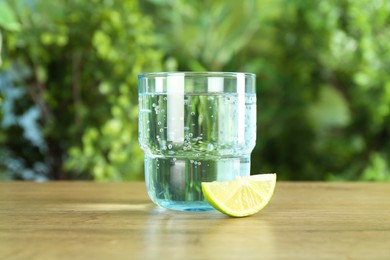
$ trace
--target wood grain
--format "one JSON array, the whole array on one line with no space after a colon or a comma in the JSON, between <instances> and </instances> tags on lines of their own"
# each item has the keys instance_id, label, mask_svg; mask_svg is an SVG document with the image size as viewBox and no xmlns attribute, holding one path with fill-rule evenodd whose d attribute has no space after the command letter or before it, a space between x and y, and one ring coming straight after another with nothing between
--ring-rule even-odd
<instances>
[{"instance_id":1,"label":"wood grain","mask_svg":"<svg viewBox=\"0 0 390 260\"><path fill-rule=\"evenodd\" d=\"M275 194L269 205L259 213L250 217L237 219L226 217L218 212L203 212L199 213L175 212L157 208L151 203L147 196L144 183L47 182L43 183L11 182L13 183L0 183L0 259L281 259L390 259L390 184L380 183L278 183Z\"/></svg>"}]
</instances>

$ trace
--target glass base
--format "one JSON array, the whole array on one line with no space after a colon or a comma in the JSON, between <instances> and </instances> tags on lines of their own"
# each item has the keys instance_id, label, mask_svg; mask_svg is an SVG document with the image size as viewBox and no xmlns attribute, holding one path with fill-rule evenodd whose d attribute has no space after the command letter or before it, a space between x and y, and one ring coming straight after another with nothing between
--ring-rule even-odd
<instances>
[{"instance_id":1,"label":"glass base","mask_svg":"<svg viewBox=\"0 0 390 260\"><path fill-rule=\"evenodd\" d=\"M207 159L194 159L171 157L156 157L149 155L145 155L145 176L146 184L149 196L154 203L162 207L174 210L185 211L202 211L213 210L212 206L208 204L203 195L201 184L203 182L234 180L237 176L249 176L250 172L250 156L229 158Z\"/></svg>"},{"instance_id":2,"label":"glass base","mask_svg":"<svg viewBox=\"0 0 390 260\"><path fill-rule=\"evenodd\" d=\"M167 209L175 210L180 211L210 211L215 209L207 202L205 201L192 201L194 202L189 201L185 202L181 201L172 201L162 200L156 199L156 204Z\"/></svg>"}]
</instances>

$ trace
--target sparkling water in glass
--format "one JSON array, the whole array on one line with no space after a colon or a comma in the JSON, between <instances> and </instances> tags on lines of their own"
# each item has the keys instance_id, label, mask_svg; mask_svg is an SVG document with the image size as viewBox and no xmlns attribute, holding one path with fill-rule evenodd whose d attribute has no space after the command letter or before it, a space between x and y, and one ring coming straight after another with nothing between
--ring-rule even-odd
<instances>
[{"instance_id":1,"label":"sparkling water in glass","mask_svg":"<svg viewBox=\"0 0 390 260\"><path fill-rule=\"evenodd\" d=\"M201 182L233 180L237 176L250 176L250 155L255 145L256 137L256 106L255 75L248 73L214 72L160 72L141 74L138 79L139 90L139 143L145 155L145 180L149 196L154 203L163 207L176 210L199 211L213 209L205 200L201 188Z\"/></svg>"}]
</instances>

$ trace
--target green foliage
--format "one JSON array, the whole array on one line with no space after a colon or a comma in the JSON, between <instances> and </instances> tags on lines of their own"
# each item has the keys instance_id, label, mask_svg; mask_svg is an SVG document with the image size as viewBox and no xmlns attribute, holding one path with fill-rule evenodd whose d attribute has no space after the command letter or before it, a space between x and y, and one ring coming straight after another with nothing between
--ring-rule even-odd
<instances>
[{"instance_id":1,"label":"green foliage","mask_svg":"<svg viewBox=\"0 0 390 260\"><path fill-rule=\"evenodd\" d=\"M372 168L372 156L377 153L388 160L390 146L388 142L390 120L388 111L390 103L386 98L386 87L390 78L385 68L389 68L389 56L390 46L384 42L384 38L389 39L389 7L386 1L379 1L375 4L371 1L286 1L284 4L283 19L271 20L271 30L275 30L272 38L266 38L275 43L272 48L258 52L258 56L268 57L264 67L272 68L271 82L261 82L264 77L269 78L270 74L259 72L264 76L259 78L259 98L264 100L263 109L270 111L267 107L275 107L274 113L265 114L260 111L259 138L265 140L256 148L260 150L258 167L263 166L269 170L277 170L284 179L328 179L357 180L367 168ZM255 50L251 49L251 56Z\"/></svg>"},{"instance_id":2,"label":"green foliage","mask_svg":"<svg viewBox=\"0 0 390 260\"><path fill-rule=\"evenodd\" d=\"M137 102L137 75L147 69L160 70L160 53L152 49L155 39L151 31L152 25L150 21L138 13L134 1L129 1L118 5L115 9L102 9L106 20L101 28L95 31L92 36L92 46L97 50L97 57L104 62L107 70L102 75L102 79L98 87L98 91L107 98L107 104L110 110L106 121L102 125L87 127L82 139L82 148L75 146L70 149L71 158L66 165L70 170L79 168L83 171L91 171L96 180L107 180L138 179L142 178L143 155L138 145L137 138L138 131L136 122L138 117Z\"/></svg>"},{"instance_id":3,"label":"green foliage","mask_svg":"<svg viewBox=\"0 0 390 260\"><path fill-rule=\"evenodd\" d=\"M12 31L16 31L20 30L20 25L17 21L16 17L12 9L8 4L7 2L1 1L0 2L0 28L5 30ZM2 36L1 29L0 31L0 67L2 63L1 55L2 45Z\"/></svg>"},{"instance_id":4,"label":"green foliage","mask_svg":"<svg viewBox=\"0 0 390 260\"><path fill-rule=\"evenodd\" d=\"M167 55L176 59L180 70L204 70L249 71L257 74L258 90L258 141L252 156L252 172L278 172L280 179L307 180L368 180L367 173L371 180L384 180L366 172L370 169L376 172L379 158L385 162L389 160L390 149L388 140L390 123L389 112L389 88L390 18L389 6L386 1L312 1L308 0L296 1L281 0L277 1L211 1L205 10L203 3L188 1L153 1L155 9L147 5L143 9L152 10L155 23L161 25L157 28ZM389 176L389 170L381 163L382 175Z\"/></svg>"},{"instance_id":5,"label":"green foliage","mask_svg":"<svg viewBox=\"0 0 390 260\"><path fill-rule=\"evenodd\" d=\"M27 89L29 93L20 98L28 98L40 110L42 131L45 142L43 155L45 163L49 165L48 175L52 178L87 178L91 176L97 180L112 180L140 178L142 171L141 152L137 144L137 74L145 70L161 70L160 64L161 54L154 49L155 41L150 20L141 14L135 1L46 1L36 0L28 3L15 2L13 6L20 18L21 31L6 34L6 58L8 62L8 74L14 66L26 67L31 72L28 77L21 79L21 88ZM15 149L9 142L5 144L11 149ZM10 139L13 133L7 132Z\"/></svg>"},{"instance_id":6,"label":"green foliage","mask_svg":"<svg viewBox=\"0 0 390 260\"><path fill-rule=\"evenodd\" d=\"M0 101L6 105L0 115L2 119L21 118L33 107L41 112L39 120L30 118L30 126L39 123L43 142L23 134L28 128L15 123L0 130L0 164L9 171L4 162L13 159L24 158L16 162L37 172L43 168L32 163L38 161L49 167L46 173L49 178L92 178L100 180L140 179L142 175L142 155L137 143L137 74L144 71L181 70L247 71L257 74L258 118L257 144L252 156L252 172L277 172L280 179L303 180L345 180L390 181L390 175L390 33L390 7L387 0L327 0L319 1L259 0L237 1L153 0L137 1L42 1L0 1L0 25L3 41L3 69L0 75L1 90Z\"/></svg>"},{"instance_id":7,"label":"green foliage","mask_svg":"<svg viewBox=\"0 0 390 260\"><path fill-rule=\"evenodd\" d=\"M172 58L179 65L179 69L187 70L200 71L208 70L215 71L221 70L230 62L237 53L245 47L259 26L258 20L253 18L258 17L259 5L258 1L254 0L240 1L190 1L182 0L172 1L141 1L143 4L143 10L152 16L156 25L160 25L156 29L162 47L167 56Z\"/></svg>"}]
</instances>

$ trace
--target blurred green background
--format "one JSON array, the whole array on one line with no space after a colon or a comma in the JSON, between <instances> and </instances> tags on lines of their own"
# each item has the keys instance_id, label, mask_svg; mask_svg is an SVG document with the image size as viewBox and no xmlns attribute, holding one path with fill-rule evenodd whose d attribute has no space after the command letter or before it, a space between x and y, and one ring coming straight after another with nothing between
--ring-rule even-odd
<instances>
[{"instance_id":1,"label":"blurred green background","mask_svg":"<svg viewBox=\"0 0 390 260\"><path fill-rule=\"evenodd\" d=\"M257 145L252 155L252 173L277 172L280 180L337 180L390 181L390 2L386 0L244 0L205 0L78 0L56 1L36 0L0 1L0 37L1 41L0 92L0 180L18 179L41 181L59 179L83 179L100 181L141 180L143 176L143 155L137 142L137 73L153 71L241 71L256 73L257 77L258 119Z\"/></svg>"}]
</instances>

